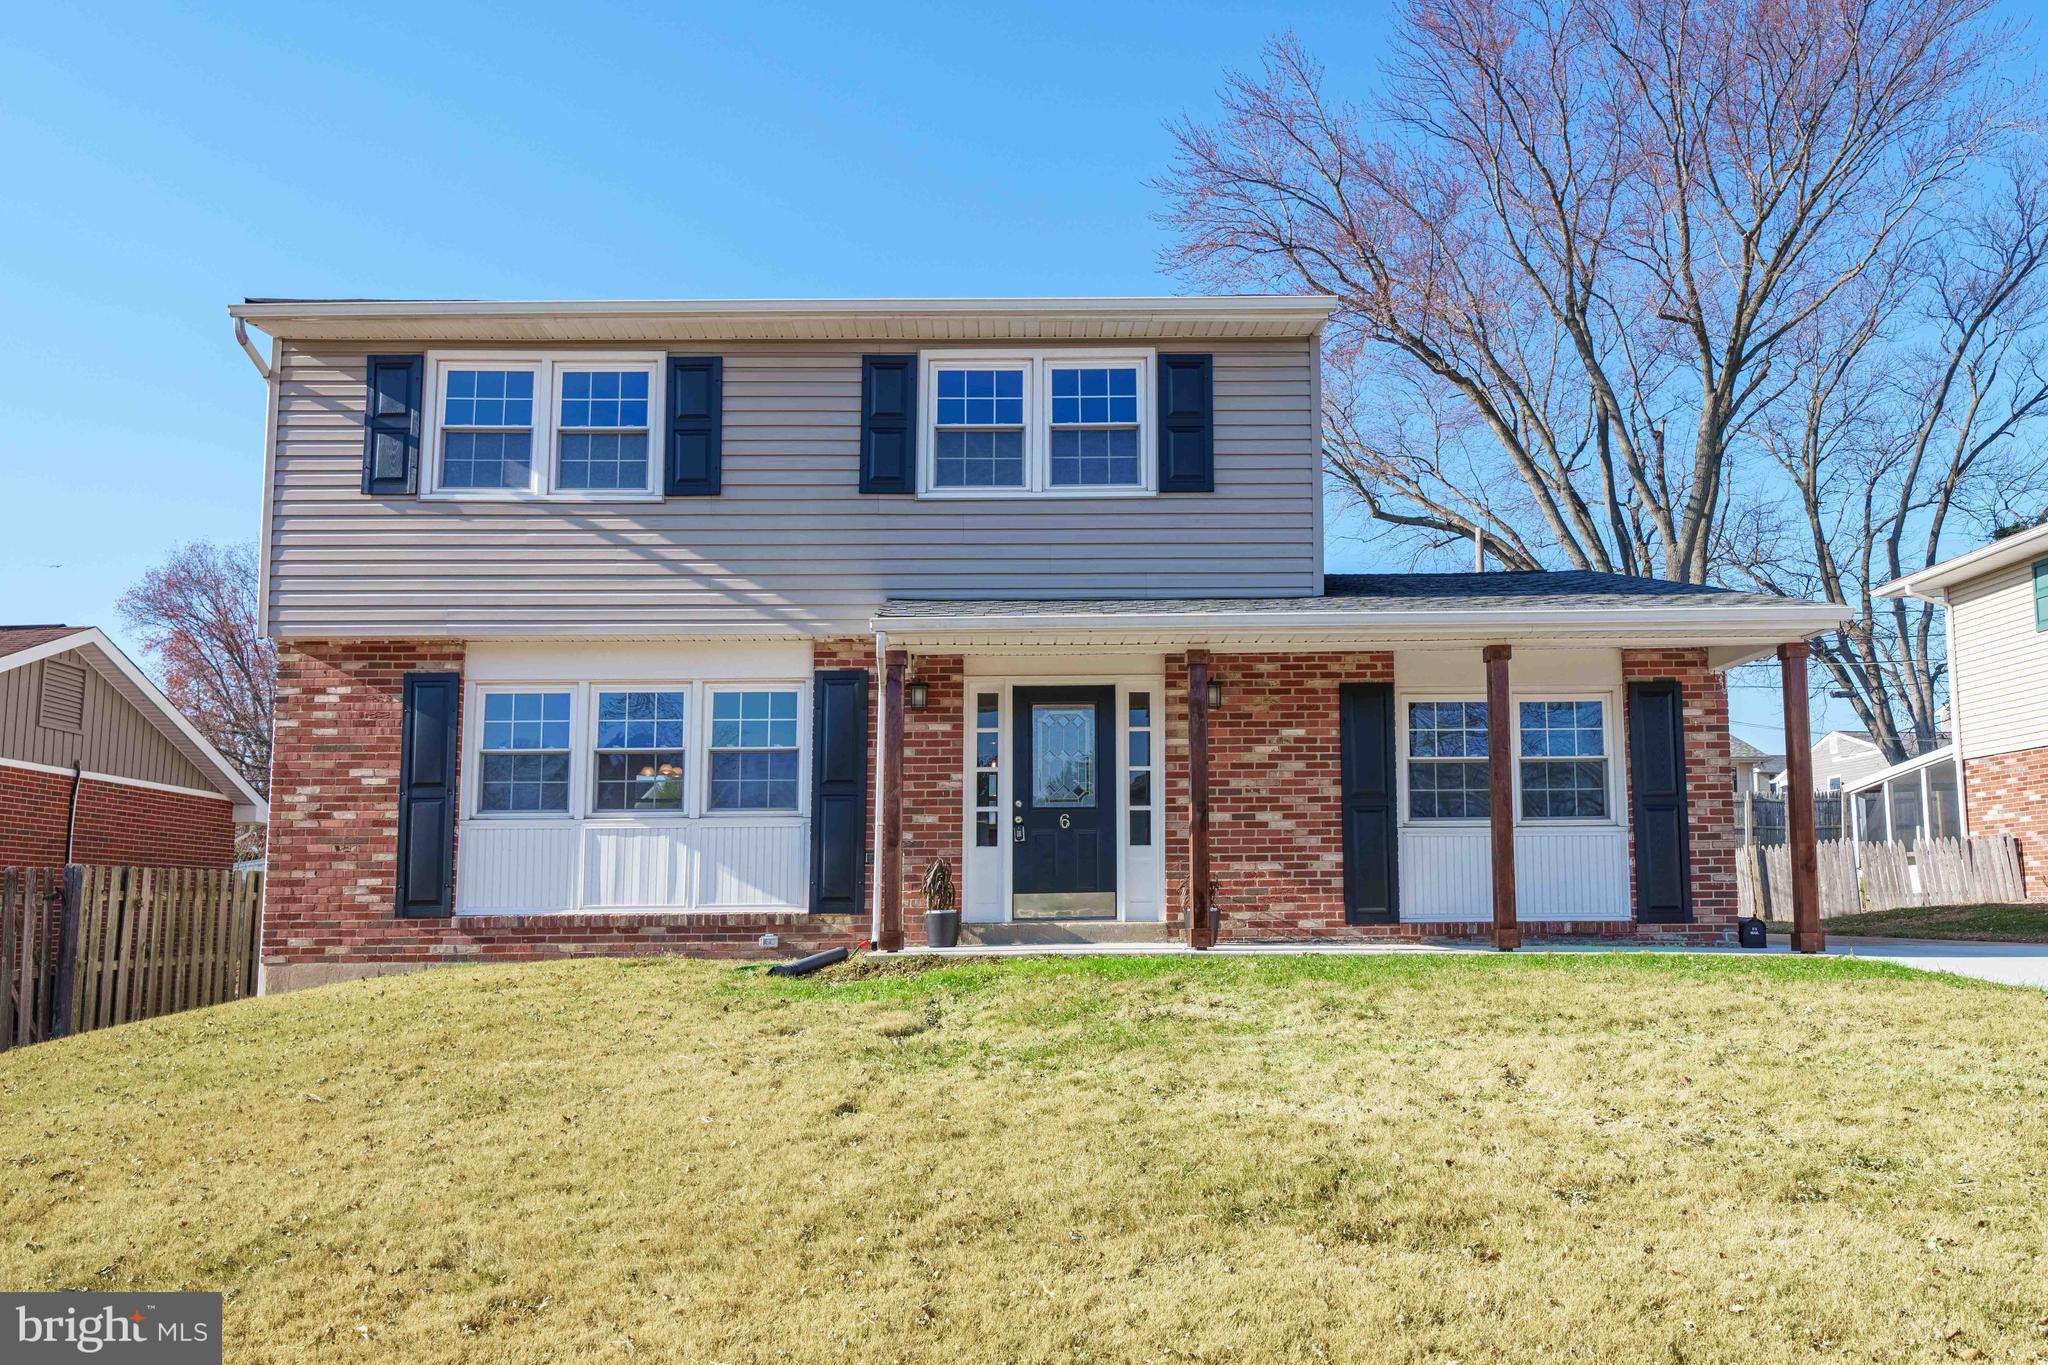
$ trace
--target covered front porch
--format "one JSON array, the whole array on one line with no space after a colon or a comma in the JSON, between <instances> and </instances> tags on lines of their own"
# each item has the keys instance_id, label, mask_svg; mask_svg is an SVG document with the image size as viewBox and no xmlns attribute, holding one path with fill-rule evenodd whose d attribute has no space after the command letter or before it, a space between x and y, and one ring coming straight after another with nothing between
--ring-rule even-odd
<instances>
[{"instance_id":1,"label":"covered front porch","mask_svg":"<svg viewBox=\"0 0 2048 1365\"><path fill-rule=\"evenodd\" d=\"M1709 946L1735 939L1735 832L1724 670L1775 653L1788 683L1787 733L1805 726L1805 634L1834 609L1665 584L1617 594L1608 575L1380 575L1333 581L1322 598L1203 602L896 602L874 620L881 695L875 770L873 940L886 951L921 943L926 879L937 866L957 892L964 942L980 944L1285 944L1467 940L1513 949L1525 935ZM1817 913L1798 946L1820 948Z\"/></svg>"}]
</instances>

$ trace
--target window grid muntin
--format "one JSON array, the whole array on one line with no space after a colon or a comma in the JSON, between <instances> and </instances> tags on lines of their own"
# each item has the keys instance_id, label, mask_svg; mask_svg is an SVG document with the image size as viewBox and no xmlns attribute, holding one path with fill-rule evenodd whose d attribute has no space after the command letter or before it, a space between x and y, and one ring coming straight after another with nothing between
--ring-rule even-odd
<instances>
[{"instance_id":1,"label":"window grid muntin","mask_svg":"<svg viewBox=\"0 0 2048 1365\"><path fill-rule=\"evenodd\" d=\"M572 491L639 491L648 487L651 439L650 412L653 376L646 367L605 368L559 367L556 389L556 487Z\"/></svg>"},{"instance_id":2,"label":"window grid muntin","mask_svg":"<svg viewBox=\"0 0 2048 1365\"><path fill-rule=\"evenodd\" d=\"M709 736L707 746L708 810L716 813L798 810L798 695L792 688L721 686L711 689Z\"/></svg>"},{"instance_id":3,"label":"window grid muntin","mask_svg":"<svg viewBox=\"0 0 2048 1365\"><path fill-rule=\"evenodd\" d=\"M1597 698L1521 700L1517 704L1518 785L1524 821L1605 820L1609 815L1609 778L1604 701Z\"/></svg>"},{"instance_id":4,"label":"window grid muntin","mask_svg":"<svg viewBox=\"0 0 2048 1365\"><path fill-rule=\"evenodd\" d=\"M933 477L935 486L950 489L1018 489L1028 485L1028 436L1026 395L1030 367L1014 364L938 363L934 369L934 434Z\"/></svg>"},{"instance_id":5,"label":"window grid muntin","mask_svg":"<svg viewBox=\"0 0 2048 1365\"><path fill-rule=\"evenodd\" d=\"M578 353L543 350L504 355L458 350L428 353L429 386L427 479L422 497L468 500L643 501L659 499L664 440L659 419L665 400L665 361L660 354L637 351ZM509 430L525 449L512 451L515 461L527 470L527 481L496 484L454 483L446 454L450 429L464 429L446 420L450 374L488 370L532 374L531 426ZM561 387L566 374L608 372L647 376L647 426L644 432L600 428L585 434L632 439L573 443L581 464L590 465L584 454L594 455L597 467L608 471L640 469L639 442L645 443L644 480L611 474L622 486L571 487L561 476ZM504 459L501 440L479 446L480 457L496 465ZM467 452L459 446L455 475L462 476Z\"/></svg>"},{"instance_id":6,"label":"window grid muntin","mask_svg":"<svg viewBox=\"0 0 2048 1365\"><path fill-rule=\"evenodd\" d=\"M682 812L687 804L688 707L686 690L677 688L633 688L608 685L591 689L594 720L592 810L599 813Z\"/></svg>"},{"instance_id":7,"label":"window grid muntin","mask_svg":"<svg viewBox=\"0 0 2048 1365\"><path fill-rule=\"evenodd\" d=\"M573 693L568 690L491 691L483 696L479 746L478 811L487 814L563 815L569 813Z\"/></svg>"},{"instance_id":8,"label":"window grid muntin","mask_svg":"<svg viewBox=\"0 0 2048 1365\"><path fill-rule=\"evenodd\" d=\"M1133 487L1143 484L1139 415L1141 373L1138 365L1101 362L1090 364L1047 362L1050 393L1048 429L1048 483L1055 487Z\"/></svg>"},{"instance_id":9,"label":"window grid muntin","mask_svg":"<svg viewBox=\"0 0 2048 1365\"><path fill-rule=\"evenodd\" d=\"M441 486L452 490L499 492L532 488L537 373L533 367L510 367L477 361L442 367L439 403ZM486 468L495 471L488 480L480 474Z\"/></svg>"},{"instance_id":10,"label":"window grid muntin","mask_svg":"<svg viewBox=\"0 0 2048 1365\"><path fill-rule=\"evenodd\" d=\"M919 493L944 498L1149 496L1155 492L1152 423L1156 354L1149 350L1032 349L985 353L954 351L926 352L922 358L921 410L925 431L920 462ZM1021 450L1021 481L964 485L952 444L953 433L993 430L987 427L959 427L941 419L940 384L949 370L1023 370L1023 428L1001 457L1003 478L1015 475L1014 461ZM1096 428L1087 423L1061 424L1062 460L1058 478L1053 473L1052 370L1134 371L1136 394L1119 394L1124 399L1135 398L1135 423ZM991 475L990 452L978 447L966 453L983 477ZM1110 432L1075 446L1078 434L1093 430ZM1128 404L1113 414L1120 418L1133 412ZM961 416L948 406L944 417ZM1090 481L1114 476L1118 482Z\"/></svg>"},{"instance_id":11,"label":"window grid muntin","mask_svg":"<svg viewBox=\"0 0 2048 1365\"><path fill-rule=\"evenodd\" d=\"M1490 764L1487 734L1487 704L1481 700L1408 701L1405 725L1408 745L1407 786L1410 819L1418 821L1484 819L1490 813Z\"/></svg>"}]
</instances>

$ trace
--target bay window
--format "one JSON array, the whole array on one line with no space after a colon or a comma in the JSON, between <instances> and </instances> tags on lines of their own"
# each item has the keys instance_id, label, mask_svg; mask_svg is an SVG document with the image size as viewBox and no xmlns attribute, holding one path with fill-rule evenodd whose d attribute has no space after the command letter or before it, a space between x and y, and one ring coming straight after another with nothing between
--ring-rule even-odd
<instances>
[{"instance_id":1,"label":"bay window","mask_svg":"<svg viewBox=\"0 0 2048 1365\"><path fill-rule=\"evenodd\" d=\"M926 352L922 491L929 497L1144 495L1154 489L1150 411L1153 392L1153 356L1141 351L1036 350L1019 352Z\"/></svg>"}]
</instances>

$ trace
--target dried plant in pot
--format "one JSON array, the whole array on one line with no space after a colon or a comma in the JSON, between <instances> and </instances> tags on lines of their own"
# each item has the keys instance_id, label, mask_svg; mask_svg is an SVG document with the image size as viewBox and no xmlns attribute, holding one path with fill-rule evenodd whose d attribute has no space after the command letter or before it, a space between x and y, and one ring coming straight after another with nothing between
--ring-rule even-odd
<instances>
[{"instance_id":1,"label":"dried plant in pot","mask_svg":"<svg viewBox=\"0 0 2048 1365\"><path fill-rule=\"evenodd\" d=\"M951 948L957 946L960 928L960 918L954 881L948 864L943 860L935 860L926 873L923 884L925 908L924 919L926 944L935 948Z\"/></svg>"}]
</instances>

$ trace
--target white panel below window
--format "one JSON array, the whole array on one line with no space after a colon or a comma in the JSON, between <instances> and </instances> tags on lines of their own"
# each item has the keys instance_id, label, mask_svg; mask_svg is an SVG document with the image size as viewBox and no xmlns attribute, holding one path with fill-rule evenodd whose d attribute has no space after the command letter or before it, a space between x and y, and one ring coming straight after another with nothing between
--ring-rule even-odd
<instances>
[{"instance_id":1,"label":"white panel below window","mask_svg":"<svg viewBox=\"0 0 2048 1365\"><path fill-rule=\"evenodd\" d=\"M678 820L642 823L600 821L540 823L472 820L464 823L459 839L458 911L462 913L534 913L640 911L802 911L808 901L808 825L802 820L770 818L758 820Z\"/></svg>"},{"instance_id":2,"label":"white panel below window","mask_svg":"<svg viewBox=\"0 0 2048 1365\"><path fill-rule=\"evenodd\" d=\"M1521 829L1516 834L1517 917L1520 922L1627 921L1630 917L1626 829L1612 827ZM1490 831L1482 825L1441 829L1406 828L1400 834L1400 918L1405 922L1433 923L1491 921L1492 912Z\"/></svg>"}]
</instances>

